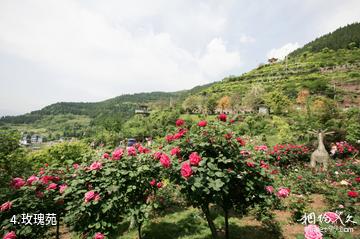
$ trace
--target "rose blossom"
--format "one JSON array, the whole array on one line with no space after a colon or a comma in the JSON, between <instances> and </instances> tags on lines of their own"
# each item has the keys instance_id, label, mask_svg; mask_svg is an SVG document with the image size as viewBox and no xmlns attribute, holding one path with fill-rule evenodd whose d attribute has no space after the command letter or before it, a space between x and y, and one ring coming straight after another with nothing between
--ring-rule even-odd
<instances>
[{"instance_id":1,"label":"rose blossom","mask_svg":"<svg viewBox=\"0 0 360 239\"><path fill-rule=\"evenodd\" d=\"M321 233L320 228L316 225L311 224L307 226L304 229L304 233L305 239L322 239L323 234Z\"/></svg>"},{"instance_id":2,"label":"rose blossom","mask_svg":"<svg viewBox=\"0 0 360 239\"><path fill-rule=\"evenodd\" d=\"M12 202L8 201L4 203L0 206L0 211L3 212L11 209L12 205Z\"/></svg>"},{"instance_id":3,"label":"rose blossom","mask_svg":"<svg viewBox=\"0 0 360 239\"><path fill-rule=\"evenodd\" d=\"M96 161L92 163L89 168L91 170L100 170L102 167L102 163L97 161Z\"/></svg>"},{"instance_id":4,"label":"rose blossom","mask_svg":"<svg viewBox=\"0 0 360 239\"><path fill-rule=\"evenodd\" d=\"M49 186L45 189L50 190L55 190L57 188L57 184L53 183L49 184Z\"/></svg>"},{"instance_id":5,"label":"rose blossom","mask_svg":"<svg viewBox=\"0 0 360 239\"><path fill-rule=\"evenodd\" d=\"M226 122L227 118L227 115L222 113L222 115L221 113L218 117L220 121Z\"/></svg>"},{"instance_id":6,"label":"rose blossom","mask_svg":"<svg viewBox=\"0 0 360 239\"><path fill-rule=\"evenodd\" d=\"M348 196L354 198L358 197L358 192L354 191L349 191L348 194Z\"/></svg>"},{"instance_id":7,"label":"rose blossom","mask_svg":"<svg viewBox=\"0 0 360 239\"><path fill-rule=\"evenodd\" d=\"M207 121L203 120L199 122L198 125L200 127L205 127L207 125Z\"/></svg>"},{"instance_id":8,"label":"rose blossom","mask_svg":"<svg viewBox=\"0 0 360 239\"><path fill-rule=\"evenodd\" d=\"M241 139L240 137L236 138L237 142L242 146L245 146L246 143L245 142L242 138Z\"/></svg>"},{"instance_id":9,"label":"rose blossom","mask_svg":"<svg viewBox=\"0 0 360 239\"><path fill-rule=\"evenodd\" d=\"M155 186L156 182L155 178L154 180L153 178L150 182L151 187L152 186Z\"/></svg>"},{"instance_id":10,"label":"rose blossom","mask_svg":"<svg viewBox=\"0 0 360 239\"><path fill-rule=\"evenodd\" d=\"M191 177L192 173L193 173L191 167L189 163L185 162L185 164L184 162L181 168L181 174L184 178L188 179L187 178Z\"/></svg>"},{"instance_id":11,"label":"rose blossom","mask_svg":"<svg viewBox=\"0 0 360 239\"><path fill-rule=\"evenodd\" d=\"M130 156L136 156L137 154L135 147L131 146L132 147L128 147L127 150L127 154Z\"/></svg>"},{"instance_id":12,"label":"rose blossom","mask_svg":"<svg viewBox=\"0 0 360 239\"><path fill-rule=\"evenodd\" d=\"M174 147L176 148L171 149L170 154L173 155L179 155L180 153L180 148L178 147Z\"/></svg>"},{"instance_id":13,"label":"rose blossom","mask_svg":"<svg viewBox=\"0 0 360 239\"><path fill-rule=\"evenodd\" d=\"M265 188L267 192L271 194L271 192L272 194L274 190L273 186L266 186Z\"/></svg>"},{"instance_id":14,"label":"rose blossom","mask_svg":"<svg viewBox=\"0 0 360 239\"><path fill-rule=\"evenodd\" d=\"M69 187L65 184L63 184L59 186L59 190L60 194L61 194Z\"/></svg>"},{"instance_id":15,"label":"rose blossom","mask_svg":"<svg viewBox=\"0 0 360 239\"><path fill-rule=\"evenodd\" d=\"M4 235L3 239L16 239L16 235L14 231L12 231L8 232L8 233Z\"/></svg>"},{"instance_id":16,"label":"rose blossom","mask_svg":"<svg viewBox=\"0 0 360 239\"><path fill-rule=\"evenodd\" d=\"M102 156L102 158L104 158L108 159L109 158L109 154L108 153L104 153Z\"/></svg>"},{"instance_id":17,"label":"rose blossom","mask_svg":"<svg viewBox=\"0 0 360 239\"><path fill-rule=\"evenodd\" d=\"M93 238L94 239L104 239L105 237L105 235L99 232L95 233L95 234Z\"/></svg>"},{"instance_id":18,"label":"rose blossom","mask_svg":"<svg viewBox=\"0 0 360 239\"><path fill-rule=\"evenodd\" d=\"M153 155L156 160L160 160L162 153L163 152L157 151L159 152L155 152Z\"/></svg>"},{"instance_id":19,"label":"rose blossom","mask_svg":"<svg viewBox=\"0 0 360 239\"><path fill-rule=\"evenodd\" d=\"M282 198L286 198L289 194L290 193L290 189L282 187L280 188L279 189L277 193L277 196Z\"/></svg>"},{"instance_id":20,"label":"rose blossom","mask_svg":"<svg viewBox=\"0 0 360 239\"><path fill-rule=\"evenodd\" d=\"M327 218L329 222L334 223L338 220L339 216L337 213L331 212L326 212L322 215Z\"/></svg>"},{"instance_id":21,"label":"rose blossom","mask_svg":"<svg viewBox=\"0 0 360 239\"><path fill-rule=\"evenodd\" d=\"M163 183L161 182L159 182L156 184L157 188L161 188L163 185Z\"/></svg>"},{"instance_id":22,"label":"rose blossom","mask_svg":"<svg viewBox=\"0 0 360 239\"><path fill-rule=\"evenodd\" d=\"M73 167L75 170L79 168L79 164L75 163L74 162Z\"/></svg>"},{"instance_id":23,"label":"rose blossom","mask_svg":"<svg viewBox=\"0 0 360 239\"><path fill-rule=\"evenodd\" d=\"M15 189L19 189L27 183L24 181L25 180L19 177L15 177L17 178L13 178L11 182L11 186Z\"/></svg>"},{"instance_id":24,"label":"rose blossom","mask_svg":"<svg viewBox=\"0 0 360 239\"><path fill-rule=\"evenodd\" d=\"M160 158L160 163L161 163L163 167L168 168L170 167L171 163L170 158L164 153L163 152Z\"/></svg>"},{"instance_id":25,"label":"rose blossom","mask_svg":"<svg viewBox=\"0 0 360 239\"><path fill-rule=\"evenodd\" d=\"M181 126L186 122L182 119L177 119L176 121L176 125L177 127Z\"/></svg>"},{"instance_id":26,"label":"rose blossom","mask_svg":"<svg viewBox=\"0 0 360 239\"><path fill-rule=\"evenodd\" d=\"M113 151L112 154L112 159L114 160L118 160L122 158L123 154L123 150L121 149L117 149Z\"/></svg>"},{"instance_id":27,"label":"rose blossom","mask_svg":"<svg viewBox=\"0 0 360 239\"><path fill-rule=\"evenodd\" d=\"M87 203L91 201L91 200L95 198L96 194L93 190L86 192L84 198L85 203Z\"/></svg>"},{"instance_id":28,"label":"rose blossom","mask_svg":"<svg viewBox=\"0 0 360 239\"><path fill-rule=\"evenodd\" d=\"M27 179L27 183L28 185L32 185L32 183L38 181L39 179L37 176L33 175L31 176Z\"/></svg>"},{"instance_id":29,"label":"rose blossom","mask_svg":"<svg viewBox=\"0 0 360 239\"><path fill-rule=\"evenodd\" d=\"M197 152L192 152L189 157L190 164L196 166L198 166L199 163L202 159L198 154Z\"/></svg>"},{"instance_id":30,"label":"rose blossom","mask_svg":"<svg viewBox=\"0 0 360 239\"><path fill-rule=\"evenodd\" d=\"M99 201L101 198L99 194L95 194L94 201Z\"/></svg>"}]
</instances>

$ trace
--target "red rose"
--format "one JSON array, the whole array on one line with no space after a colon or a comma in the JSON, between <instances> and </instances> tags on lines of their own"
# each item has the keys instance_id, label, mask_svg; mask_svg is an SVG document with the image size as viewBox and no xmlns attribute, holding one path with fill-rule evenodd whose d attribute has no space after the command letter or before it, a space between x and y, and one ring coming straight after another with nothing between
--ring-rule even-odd
<instances>
[{"instance_id":1,"label":"red rose","mask_svg":"<svg viewBox=\"0 0 360 239\"><path fill-rule=\"evenodd\" d=\"M192 152L194 153L191 153L189 157L190 163L191 165L198 166L199 162L201 161L201 157L199 156L197 152Z\"/></svg>"},{"instance_id":2,"label":"red rose","mask_svg":"<svg viewBox=\"0 0 360 239\"><path fill-rule=\"evenodd\" d=\"M172 135L167 135L165 138L168 143L169 143L174 140L174 136Z\"/></svg>"},{"instance_id":3,"label":"red rose","mask_svg":"<svg viewBox=\"0 0 360 239\"><path fill-rule=\"evenodd\" d=\"M162 153L163 152L157 151L159 152L155 152L154 155L153 155L156 160L160 160Z\"/></svg>"},{"instance_id":4,"label":"red rose","mask_svg":"<svg viewBox=\"0 0 360 239\"><path fill-rule=\"evenodd\" d=\"M136 156L137 154L135 147L131 146L127 148L127 154L130 156Z\"/></svg>"},{"instance_id":5,"label":"red rose","mask_svg":"<svg viewBox=\"0 0 360 239\"><path fill-rule=\"evenodd\" d=\"M102 157L108 159L109 158L109 154L108 153L104 153Z\"/></svg>"},{"instance_id":6,"label":"red rose","mask_svg":"<svg viewBox=\"0 0 360 239\"><path fill-rule=\"evenodd\" d=\"M17 177L18 178L13 178L11 182L11 187L13 187L15 189L19 189L26 184L25 180L21 178Z\"/></svg>"},{"instance_id":7,"label":"red rose","mask_svg":"<svg viewBox=\"0 0 360 239\"><path fill-rule=\"evenodd\" d=\"M220 121L226 122L227 118L227 115L222 113L222 115L221 113L218 117Z\"/></svg>"},{"instance_id":8,"label":"red rose","mask_svg":"<svg viewBox=\"0 0 360 239\"><path fill-rule=\"evenodd\" d=\"M236 138L237 142L242 146L245 146L246 143L245 142L242 138L241 139L240 137Z\"/></svg>"},{"instance_id":9,"label":"red rose","mask_svg":"<svg viewBox=\"0 0 360 239\"><path fill-rule=\"evenodd\" d=\"M230 140L232 138L232 134L230 133L228 133L224 135L225 139Z\"/></svg>"},{"instance_id":10,"label":"red rose","mask_svg":"<svg viewBox=\"0 0 360 239\"><path fill-rule=\"evenodd\" d=\"M179 127L183 125L185 121L182 119L177 119L176 122L176 126Z\"/></svg>"},{"instance_id":11,"label":"red rose","mask_svg":"<svg viewBox=\"0 0 360 239\"><path fill-rule=\"evenodd\" d=\"M207 121L203 120L204 121L200 121L198 124L199 127L205 127L207 125Z\"/></svg>"},{"instance_id":12,"label":"red rose","mask_svg":"<svg viewBox=\"0 0 360 239\"><path fill-rule=\"evenodd\" d=\"M180 153L180 148L178 147L174 147L176 148L171 149L170 153L172 156L177 155L181 154Z\"/></svg>"},{"instance_id":13,"label":"red rose","mask_svg":"<svg viewBox=\"0 0 360 239\"><path fill-rule=\"evenodd\" d=\"M0 212L3 212L11 209L12 205L12 202L8 201L4 203L0 206Z\"/></svg>"},{"instance_id":14,"label":"red rose","mask_svg":"<svg viewBox=\"0 0 360 239\"><path fill-rule=\"evenodd\" d=\"M185 162L185 164L184 162L181 168L181 174L184 178L188 179L187 178L191 177L191 176L193 172L189 163Z\"/></svg>"},{"instance_id":15,"label":"red rose","mask_svg":"<svg viewBox=\"0 0 360 239\"><path fill-rule=\"evenodd\" d=\"M251 167L255 167L255 164L252 162L247 162L247 166Z\"/></svg>"},{"instance_id":16,"label":"red rose","mask_svg":"<svg viewBox=\"0 0 360 239\"><path fill-rule=\"evenodd\" d=\"M152 186L155 186L156 182L155 178L154 180L153 178L150 182L151 187Z\"/></svg>"},{"instance_id":17,"label":"red rose","mask_svg":"<svg viewBox=\"0 0 360 239\"><path fill-rule=\"evenodd\" d=\"M348 194L349 197L356 198L358 197L358 192L354 191L349 191Z\"/></svg>"},{"instance_id":18,"label":"red rose","mask_svg":"<svg viewBox=\"0 0 360 239\"><path fill-rule=\"evenodd\" d=\"M160 158L160 163L161 163L163 167L168 168L170 167L171 163L170 159L167 155L163 153Z\"/></svg>"},{"instance_id":19,"label":"red rose","mask_svg":"<svg viewBox=\"0 0 360 239\"><path fill-rule=\"evenodd\" d=\"M355 180L356 182L360 183L360 177L356 177Z\"/></svg>"},{"instance_id":20,"label":"red rose","mask_svg":"<svg viewBox=\"0 0 360 239\"><path fill-rule=\"evenodd\" d=\"M157 188L161 188L163 185L163 183L161 182L159 182L156 184Z\"/></svg>"}]
</instances>

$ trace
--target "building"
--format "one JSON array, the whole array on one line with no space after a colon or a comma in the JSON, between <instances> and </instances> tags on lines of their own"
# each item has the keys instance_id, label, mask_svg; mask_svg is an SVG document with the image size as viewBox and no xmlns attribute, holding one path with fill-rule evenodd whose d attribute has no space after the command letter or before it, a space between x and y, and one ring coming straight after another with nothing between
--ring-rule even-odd
<instances>
[{"instance_id":1,"label":"building","mask_svg":"<svg viewBox=\"0 0 360 239\"><path fill-rule=\"evenodd\" d=\"M268 58L268 62L271 64L275 63L279 60L278 59L273 57L269 59Z\"/></svg>"},{"instance_id":2,"label":"building","mask_svg":"<svg viewBox=\"0 0 360 239\"><path fill-rule=\"evenodd\" d=\"M39 135L34 134L34 135L31 136L31 143L34 144L39 144L43 142L43 138Z\"/></svg>"},{"instance_id":3,"label":"building","mask_svg":"<svg viewBox=\"0 0 360 239\"><path fill-rule=\"evenodd\" d=\"M150 110L149 112L148 106L144 105L140 105L138 109L135 110L135 114L141 114L146 115L146 116L150 114Z\"/></svg>"}]
</instances>

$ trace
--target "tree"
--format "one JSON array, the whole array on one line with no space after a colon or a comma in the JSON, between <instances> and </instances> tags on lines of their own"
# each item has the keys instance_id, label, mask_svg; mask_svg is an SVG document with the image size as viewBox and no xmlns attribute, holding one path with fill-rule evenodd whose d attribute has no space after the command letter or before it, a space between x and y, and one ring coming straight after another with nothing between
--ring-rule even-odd
<instances>
[{"instance_id":1,"label":"tree","mask_svg":"<svg viewBox=\"0 0 360 239\"><path fill-rule=\"evenodd\" d=\"M270 111L273 113L277 114L281 114L285 112L287 112L289 106L291 102L289 98L281 92L279 91L274 91L265 95L264 99L267 106L270 107Z\"/></svg>"},{"instance_id":2,"label":"tree","mask_svg":"<svg viewBox=\"0 0 360 239\"><path fill-rule=\"evenodd\" d=\"M229 96L223 96L218 102L218 107L221 108L222 112L223 111L226 109L230 108L231 102L231 100Z\"/></svg>"},{"instance_id":3,"label":"tree","mask_svg":"<svg viewBox=\"0 0 360 239\"><path fill-rule=\"evenodd\" d=\"M254 110L255 109L260 105L263 103L263 96L265 91L264 90L263 86L259 84L253 84L250 90L246 92L246 93L243 100L243 105L250 108Z\"/></svg>"}]
</instances>

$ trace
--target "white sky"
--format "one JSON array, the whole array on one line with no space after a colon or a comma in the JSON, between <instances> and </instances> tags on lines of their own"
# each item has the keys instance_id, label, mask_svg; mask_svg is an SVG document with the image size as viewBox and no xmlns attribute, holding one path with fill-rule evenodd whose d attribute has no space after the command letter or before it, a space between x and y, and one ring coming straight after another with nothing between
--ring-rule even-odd
<instances>
[{"instance_id":1,"label":"white sky","mask_svg":"<svg viewBox=\"0 0 360 239\"><path fill-rule=\"evenodd\" d=\"M59 101L99 101L127 93L159 91L176 91L219 80L230 75L237 75L252 69L272 56L281 58L293 50L316 38L339 27L360 20L360 0L264 0L254 1L220 0L196 1L188 0L130 1L110 0L106 1L94 0L23 0L0 0L0 115L25 113Z\"/></svg>"}]
</instances>

